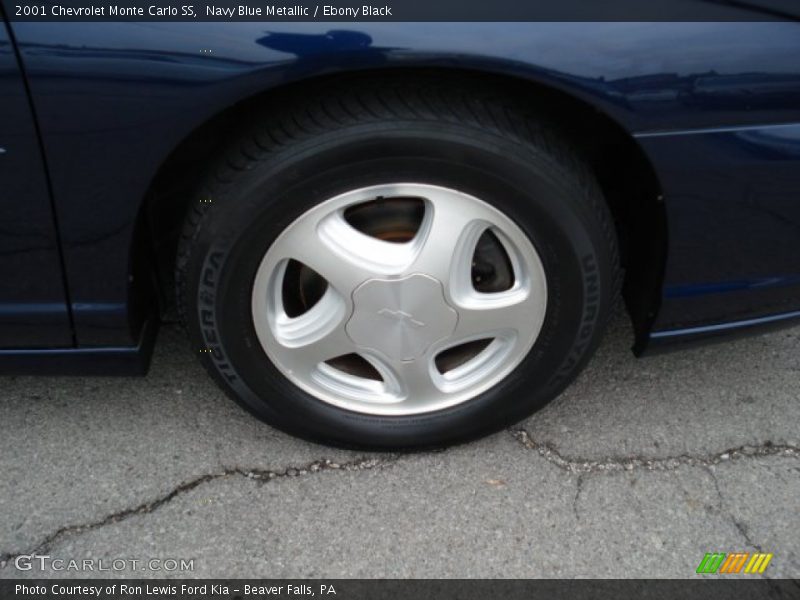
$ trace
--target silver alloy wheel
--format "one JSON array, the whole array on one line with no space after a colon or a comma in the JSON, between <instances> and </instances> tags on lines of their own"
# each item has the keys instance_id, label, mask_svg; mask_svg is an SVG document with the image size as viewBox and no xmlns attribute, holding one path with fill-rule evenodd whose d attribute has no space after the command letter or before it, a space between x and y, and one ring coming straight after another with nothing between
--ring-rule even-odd
<instances>
[{"instance_id":1,"label":"silver alloy wheel","mask_svg":"<svg viewBox=\"0 0 800 600\"><path fill-rule=\"evenodd\" d=\"M372 415L400 416L426 413L451 407L481 394L502 380L523 360L537 338L545 317L547 290L544 269L532 242L512 220L490 205L474 197L448 188L418 183L399 183L352 190L319 204L291 223L268 249L257 270L252 293L252 314L256 333L267 356L289 380L318 399L344 409ZM348 219L348 208L394 199L415 199L423 207L419 223L406 242L386 241L357 229ZM501 246L513 276L507 289L489 293L476 290L474 270L477 244L488 231ZM311 270L326 282L324 292L298 315L285 306L285 280L293 260ZM442 371L440 357L466 347L473 353ZM351 356L365 364L360 372L337 367L338 358Z\"/></svg>"}]
</instances>

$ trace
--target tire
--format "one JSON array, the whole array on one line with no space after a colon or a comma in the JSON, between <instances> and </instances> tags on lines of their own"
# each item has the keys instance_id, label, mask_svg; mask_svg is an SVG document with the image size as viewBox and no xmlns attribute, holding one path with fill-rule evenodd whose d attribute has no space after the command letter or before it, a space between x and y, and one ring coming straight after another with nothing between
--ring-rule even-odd
<instances>
[{"instance_id":1,"label":"tire","mask_svg":"<svg viewBox=\"0 0 800 600\"><path fill-rule=\"evenodd\" d=\"M194 347L211 376L234 399L260 419L291 434L332 445L380 449L405 449L441 446L468 440L505 428L543 407L577 376L598 345L617 293L619 277L616 237L610 213L592 174L573 149L514 97L489 92L467 81L414 77L322 85L269 108L247 122L199 192L179 245L176 275L179 310ZM325 358L335 348L341 348L342 356ZM492 331L481 339L483 323Z\"/></svg>"}]
</instances>

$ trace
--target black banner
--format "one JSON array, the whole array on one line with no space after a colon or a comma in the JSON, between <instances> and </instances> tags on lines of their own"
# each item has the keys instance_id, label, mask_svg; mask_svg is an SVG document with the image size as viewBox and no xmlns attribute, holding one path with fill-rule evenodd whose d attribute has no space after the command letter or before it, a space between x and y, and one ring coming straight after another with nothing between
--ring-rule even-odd
<instances>
[{"instance_id":1,"label":"black banner","mask_svg":"<svg viewBox=\"0 0 800 600\"><path fill-rule=\"evenodd\" d=\"M635 598L643 600L716 600L797 598L800 594L800 584L795 580L750 579L745 576L741 578L681 580L338 580L257 580L10 580L0 581L0 597L4 600L148 600L152 599L171 600L305 600L314 599L357 600L408 599L419 600L486 600L494 598L509 600L558 599L581 600L612 598Z\"/></svg>"},{"instance_id":2,"label":"black banner","mask_svg":"<svg viewBox=\"0 0 800 600\"><path fill-rule=\"evenodd\" d=\"M745 0L738 2L719 0L396 0L297 0L283 4L262 0L1 0L7 18L13 21L256 21L408 22L417 21L446 21L450 22L485 21L761 21L800 19L800 4L794 0Z\"/></svg>"}]
</instances>

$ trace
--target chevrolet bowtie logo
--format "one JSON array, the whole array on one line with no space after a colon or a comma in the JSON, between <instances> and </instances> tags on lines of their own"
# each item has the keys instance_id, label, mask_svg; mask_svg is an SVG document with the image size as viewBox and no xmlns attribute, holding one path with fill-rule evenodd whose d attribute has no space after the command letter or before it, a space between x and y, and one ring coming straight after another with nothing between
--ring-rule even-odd
<instances>
[{"instance_id":1,"label":"chevrolet bowtie logo","mask_svg":"<svg viewBox=\"0 0 800 600\"><path fill-rule=\"evenodd\" d=\"M377 314L409 325L415 328L421 328L425 327L425 323L418 320L414 319L412 315L400 310L392 310L384 307L383 309L379 310Z\"/></svg>"}]
</instances>

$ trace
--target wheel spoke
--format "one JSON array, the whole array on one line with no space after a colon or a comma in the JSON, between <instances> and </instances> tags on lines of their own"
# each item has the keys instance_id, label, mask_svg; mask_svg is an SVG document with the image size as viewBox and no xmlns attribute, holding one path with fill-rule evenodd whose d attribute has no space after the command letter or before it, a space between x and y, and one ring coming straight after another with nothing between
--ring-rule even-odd
<instances>
[{"instance_id":1,"label":"wheel spoke","mask_svg":"<svg viewBox=\"0 0 800 600\"><path fill-rule=\"evenodd\" d=\"M294 259L314 270L343 296L349 298L356 287L364 281L375 275L368 261L363 259L370 250L359 244L364 236L348 225L337 213L318 221L314 220L302 221L296 225L288 236L277 241L274 250L274 257L279 260Z\"/></svg>"},{"instance_id":2,"label":"wheel spoke","mask_svg":"<svg viewBox=\"0 0 800 600\"><path fill-rule=\"evenodd\" d=\"M424 221L418 236L422 238L412 270L426 273L444 282L449 281L455 273L458 278L469 277L473 253L481 233L488 227L487 216L481 206L462 201L458 196L445 195L441 197L432 194L433 200L429 200Z\"/></svg>"},{"instance_id":3,"label":"wheel spoke","mask_svg":"<svg viewBox=\"0 0 800 600\"><path fill-rule=\"evenodd\" d=\"M282 352L286 358L286 365L289 370L298 374L309 374L314 371L319 364L340 356L354 352L356 348L344 330L344 319L330 327L317 331L315 335L311 335L304 338L299 343L291 345L282 344ZM298 321L312 313L318 306L292 321Z\"/></svg>"},{"instance_id":4,"label":"wheel spoke","mask_svg":"<svg viewBox=\"0 0 800 600\"><path fill-rule=\"evenodd\" d=\"M470 297L476 300L458 308L459 317L455 332L453 337L459 339L477 339L483 336L488 338L498 334L513 332L527 332L532 325L539 321L538 314L539 308L538 304L529 292L520 290L512 293L488 294L486 298L481 298L479 294Z\"/></svg>"},{"instance_id":5,"label":"wheel spoke","mask_svg":"<svg viewBox=\"0 0 800 600\"><path fill-rule=\"evenodd\" d=\"M407 410L422 405L431 397L442 393L434 381L432 360L423 357L416 360L406 362L394 361L388 365L400 386L400 393L403 397L403 407Z\"/></svg>"}]
</instances>

